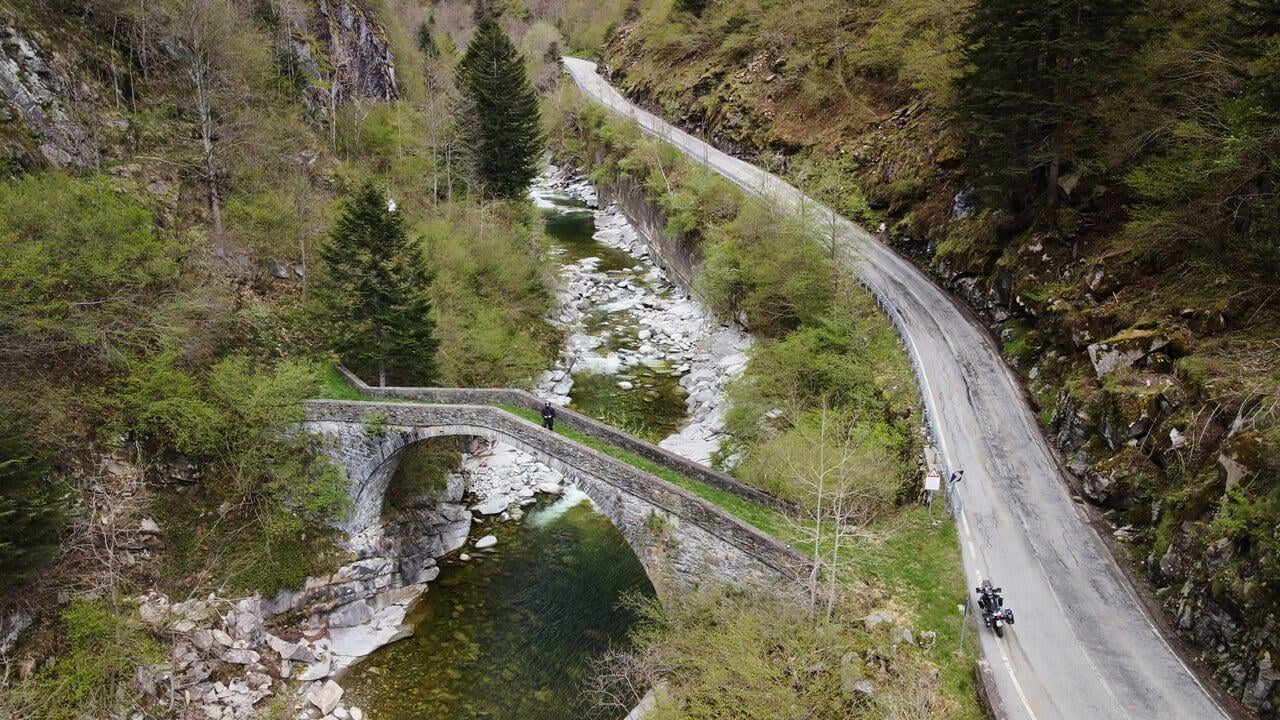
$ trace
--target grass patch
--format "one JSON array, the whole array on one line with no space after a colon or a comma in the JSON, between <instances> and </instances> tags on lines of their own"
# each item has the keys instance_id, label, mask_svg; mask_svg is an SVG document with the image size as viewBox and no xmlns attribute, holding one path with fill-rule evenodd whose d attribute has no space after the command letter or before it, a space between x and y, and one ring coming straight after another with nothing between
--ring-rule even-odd
<instances>
[{"instance_id":1,"label":"grass patch","mask_svg":"<svg viewBox=\"0 0 1280 720\"><path fill-rule=\"evenodd\" d=\"M44 718L48 720L76 720L87 717L115 717L120 709L138 703L138 691L132 682L136 666L161 662L165 657L165 649L143 628L134 604L123 600L77 598L63 611L58 621L63 633L63 651L55 661L42 667L30 677L19 680L0 696L0 715L8 717Z\"/></svg>"},{"instance_id":2,"label":"grass patch","mask_svg":"<svg viewBox=\"0 0 1280 720\"><path fill-rule=\"evenodd\" d=\"M788 522L781 512L758 504L734 494L664 467L630 452L562 426L556 429L557 433L573 441L601 452L638 469L656 476L692 493L716 505L743 521L778 538L786 538ZM503 405L503 410L532 422L541 422L538 413L513 406Z\"/></svg>"},{"instance_id":3,"label":"grass patch","mask_svg":"<svg viewBox=\"0 0 1280 720\"><path fill-rule=\"evenodd\" d=\"M325 363L321 371L321 392L324 398L342 400L378 400L382 399L362 393L357 387L350 383L333 363Z\"/></svg>"},{"instance_id":4,"label":"grass patch","mask_svg":"<svg viewBox=\"0 0 1280 720\"><path fill-rule=\"evenodd\" d=\"M937 632L937 642L931 652L931 659L941 666L944 692L963 712L948 715L949 720L977 720L983 717L977 705L972 669L978 657L976 638L972 626L966 637L964 652L959 651L961 616L957 608L969 595L962 567L962 559L955 526L943 511L935 509L935 518L930 518L926 508L915 506L906 509L892 521L892 528L886 539L878 543L863 543L850 546L849 557L852 563L848 571L855 579L872 577L884 585L895 599L912 608L917 629Z\"/></svg>"},{"instance_id":5,"label":"grass patch","mask_svg":"<svg viewBox=\"0 0 1280 720\"><path fill-rule=\"evenodd\" d=\"M241 508L220 515L217 509L224 503L202 486L194 486L161 495L155 501L156 520L165 532L166 551L159 565L158 587L174 597L217 589L225 594L259 592L269 598L281 589L302 587L306 577L328 574L349 558L336 546L338 531L325 527L310 526L299 532L272 532L273 524L270 517L261 521L247 517Z\"/></svg>"}]
</instances>

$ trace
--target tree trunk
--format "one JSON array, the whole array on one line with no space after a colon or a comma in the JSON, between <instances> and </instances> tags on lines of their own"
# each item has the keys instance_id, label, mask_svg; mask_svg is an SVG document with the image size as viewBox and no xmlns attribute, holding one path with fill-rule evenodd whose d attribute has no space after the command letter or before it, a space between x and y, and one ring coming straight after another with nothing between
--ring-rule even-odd
<instances>
[{"instance_id":1,"label":"tree trunk","mask_svg":"<svg viewBox=\"0 0 1280 720\"><path fill-rule=\"evenodd\" d=\"M386 388L386 374L385 363L380 361L379 363L378 378L378 383L380 388Z\"/></svg>"},{"instance_id":2,"label":"tree trunk","mask_svg":"<svg viewBox=\"0 0 1280 720\"><path fill-rule=\"evenodd\" d=\"M207 199L214 226L215 240L220 247L223 239L223 227L219 195L217 185L217 166L214 137L215 131L211 94L207 69L202 51L198 46L193 49L192 65L190 71L196 94L197 110L199 115L203 164L203 173L207 188Z\"/></svg>"}]
</instances>

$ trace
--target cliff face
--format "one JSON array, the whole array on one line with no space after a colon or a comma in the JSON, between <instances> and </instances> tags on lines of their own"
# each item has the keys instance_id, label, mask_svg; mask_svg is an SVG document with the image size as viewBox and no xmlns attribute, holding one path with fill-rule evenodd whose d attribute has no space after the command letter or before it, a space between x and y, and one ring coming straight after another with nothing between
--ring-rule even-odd
<instances>
[{"instance_id":1,"label":"cliff face","mask_svg":"<svg viewBox=\"0 0 1280 720\"><path fill-rule=\"evenodd\" d=\"M1272 290L1238 282L1238 273L1202 260L1160 270L1116 241L1124 210L1107 188L1077 186L1080 177L1065 178L1063 186L1079 226L1065 243L1059 231L1010 232L1008 219L976 202L965 181L963 151L947 128L948 118L928 94L877 75L842 69L843 57L824 58L825 49L856 44L855 31L818 18L810 32L786 37L787 28L769 27L734 31L709 12L677 41L672 26L690 19L645 17L618 29L605 53L612 80L636 100L741 157L782 172L872 230L882 226L889 241L975 310L1002 342L1007 359L1023 377L1046 430L1070 472L1075 492L1093 505L1117 554L1145 581L1168 622L1243 705L1264 717L1280 717L1280 630L1275 623L1280 606L1276 487L1280 487L1280 391L1277 315Z\"/></svg>"},{"instance_id":2,"label":"cliff face","mask_svg":"<svg viewBox=\"0 0 1280 720\"><path fill-rule=\"evenodd\" d=\"M89 134L74 113L75 108L84 106L95 99L89 85L73 82L62 62L13 23L0 16L0 139L15 146L13 155L21 156L22 140L32 141L44 161L56 168L92 167L98 163L98 152ZM31 163L36 158L28 158L24 164Z\"/></svg>"},{"instance_id":3,"label":"cliff face","mask_svg":"<svg viewBox=\"0 0 1280 720\"><path fill-rule=\"evenodd\" d=\"M78 35L94 29L92 24L79 28L53 26L58 15L37 11L7 13L0 9L0 151L0 172L43 167L77 169L96 168L105 156L128 155L128 148L107 147L113 145L138 145L134 131L117 111L122 101L141 101L139 83L128 76L126 65L135 62L134 73L154 78L161 65L154 57L144 61L141 49L129 47L130 32L143 36L160 33L157 18L146 18L153 26L133 18L139 27L119 30L119 39L87 35L80 46ZM356 0L317 0L298 13L281 13L280 20L288 29L284 46L276 50L287 59L301 81L308 117L323 124L336 109L358 100L389 101L399 98L394 56L384 27L373 13ZM167 51L162 40L148 52Z\"/></svg>"},{"instance_id":4,"label":"cliff face","mask_svg":"<svg viewBox=\"0 0 1280 720\"><path fill-rule=\"evenodd\" d=\"M293 63L304 79L306 101L312 117L325 118L336 108L356 99L393 100L399 96L393 56L384 29L363 6L352 0L316 0L314 8L304 15L289 18L290 32L289 51Z\"/></svg>"}]
</instances>

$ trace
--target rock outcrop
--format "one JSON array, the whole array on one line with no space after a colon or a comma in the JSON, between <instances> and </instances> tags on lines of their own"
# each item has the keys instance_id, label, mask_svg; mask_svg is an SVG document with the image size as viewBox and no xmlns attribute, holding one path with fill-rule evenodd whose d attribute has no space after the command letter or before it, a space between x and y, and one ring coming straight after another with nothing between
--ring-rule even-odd
<instances>
[{"instance_id":1,"label":"rock outcrop","mask_svg":"<svg viewBox=\"0 0 1280 720\"><path fill-rule=\"evenodd\" d=\"M288 50L292 64L305 83L305 97L309 116L316 120L328 118L336 109L354 100L368 99L389 101L396 99L399 93L393 55L385 30L363 5L352 0L317 0L314 10L306 15L290 18L291 30Z\"/></svg>"},{"instance_id":2,"label":"rock outcrop","mask_svg":"<svg viewBox=\"0 0 1280 720\"><path fill-rule=\"evenodd\" d=\"M24 126L38 138L38 151L50 165L59 168L92 167L98 163L99 154L84 126L68 110L90 101L92 92L86 85L74 83L56 58L17 28L0 19L0 126L11 123Z\"/></svg>"}]
</instances>

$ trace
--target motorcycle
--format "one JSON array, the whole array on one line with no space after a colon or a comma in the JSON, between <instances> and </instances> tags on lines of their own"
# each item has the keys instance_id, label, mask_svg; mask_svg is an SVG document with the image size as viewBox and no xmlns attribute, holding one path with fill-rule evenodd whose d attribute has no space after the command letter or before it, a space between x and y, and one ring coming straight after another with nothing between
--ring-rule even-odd
<instances>
[{"instance_id":1,"label":"motorcycle","mask_svg":"<svg viewBox=\"0 0 1280 720\"><path fill-rule=\"evenodd\" d=\"M994 586L989 580L984 580L981 586L975 589L979 596L978 605L982 613L982 618L984 625L992 629L998 637L1003 637L1005 626L1014 624L1014 613L1011 609L1003 607L1002 589Z\"/></svg>"}]
</instances>

